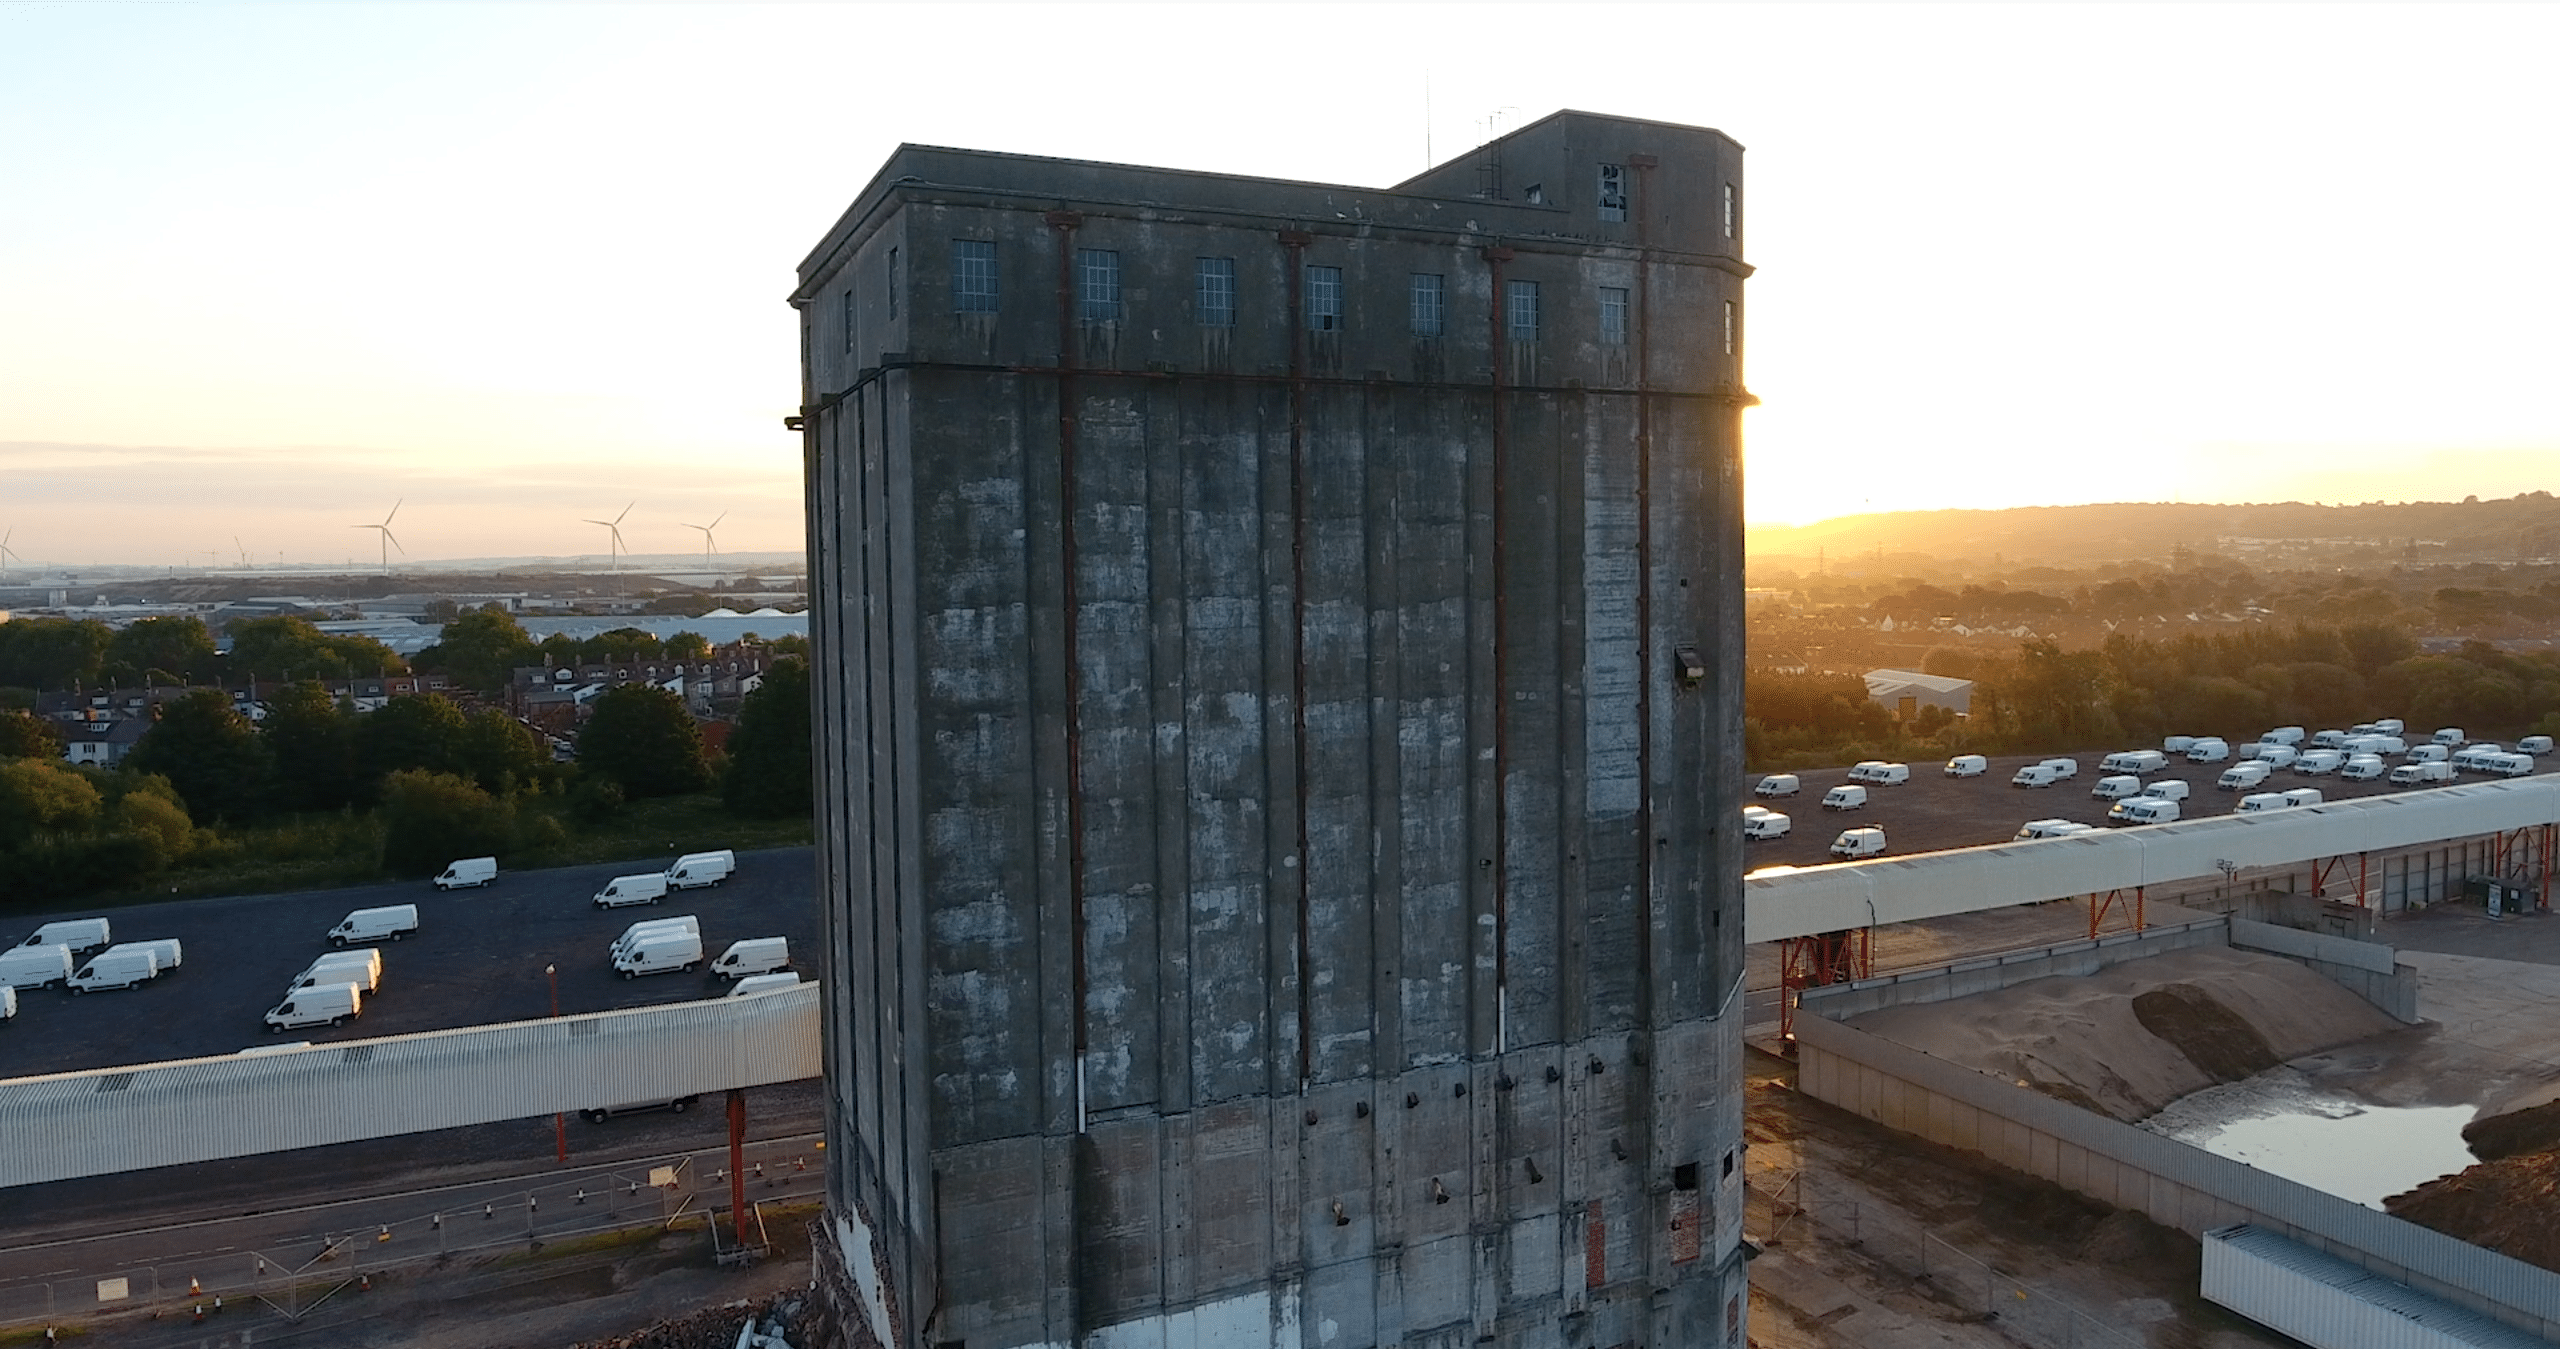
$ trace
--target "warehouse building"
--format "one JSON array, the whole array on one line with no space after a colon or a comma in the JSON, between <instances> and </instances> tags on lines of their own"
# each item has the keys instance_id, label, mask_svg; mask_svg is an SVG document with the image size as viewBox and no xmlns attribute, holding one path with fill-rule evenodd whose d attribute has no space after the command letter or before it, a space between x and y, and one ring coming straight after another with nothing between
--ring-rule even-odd
<instances>
[{"instance_id":1,"label":"warehouse building","mask_svg":"<svg viewBox=\"0 0 2560 1349\"><path fill-rule=\"evenodd\" d=\"M1564 111L1388 190L911 146L887 162L799 269L816 713L832 1192L819 1269L849 1344L948 1345L1742 1345L1739 738L1741 734L1742 149L1717 131Z\"/></svg>"}]
</instances>

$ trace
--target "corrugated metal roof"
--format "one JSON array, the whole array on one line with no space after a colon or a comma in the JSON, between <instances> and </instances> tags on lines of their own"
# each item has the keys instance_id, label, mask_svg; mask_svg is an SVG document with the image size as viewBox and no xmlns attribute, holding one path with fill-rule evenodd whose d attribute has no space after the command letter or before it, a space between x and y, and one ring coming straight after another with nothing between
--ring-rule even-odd
<instances>
[{"instance_id":1,"label":"corrugated metal roof","mask_svg":"<svg viewBox=\"0 0 2560 1349\"><path fill-rule=\"evenodd\" d=\"M2340 1295L2425 1326L2454 1341L2487 1349L2551 1349L2549 1341L2450 1303L2264 1229L2241 1225L2208 1231L2203 1238L2208 1249L2220 1245L2336 1290Z\"/></svg>"},{"instance_id":2,"label":"corrugated metal roof","mask_svg":"<svg viewBox=\"0 0 2560 1349\"><path fill-rule=\"evenodd\" d=\"M2433 789L2256 814L2215 816L2167 824L1805 868L1745 879L1746 942L1763 942L1886 923L1929 919L2063 897L2215 876L2223 859L2245 869L2296 864L2307 860L2493 833L2560 821L2560 777L2546 775Z\"/></svg>"},{"instance_id":3,"label":"corrugated metal roof","mask_svg":"<svg viewBox=\"0 0 2560 1349\"><path fill-rule=\"evenodd\" d=\"M265 1052L0 1081L0 1187L279 1151L612 1105L645 1102L816 1077L821 1073L819 987L812 984L771 993Z\"/></svg>"}]
</instances>

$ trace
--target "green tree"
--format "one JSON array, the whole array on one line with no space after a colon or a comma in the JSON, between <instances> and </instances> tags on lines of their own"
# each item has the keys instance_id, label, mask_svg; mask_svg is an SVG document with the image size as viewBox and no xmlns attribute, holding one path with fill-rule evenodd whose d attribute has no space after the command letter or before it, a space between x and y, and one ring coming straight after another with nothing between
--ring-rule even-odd
<instances>
[{"instance_id":1,"label":"green tree","mask_svg":"<svg viewBox=\"0 0 2560 1349\"><path fill-rule=\"evenodd\" d=\"M532 730L499 708L484 708L471 714L455 745L456 755L465 773L483 789L501 797L540 784L550 763L546 744Z\"/></svg>"},{"instance_id":2,"label":"green tree","mask_svg":"<svg viewBox=\"0 0 2560 1349\"><path fill-rule=\"evenodd\" d=\"M256 677L266 679L309 678L331 680L378 676L402 671L406 667L389 648L367 637L326 635L308 620L289 615L236 621L226 629L233 642L226 669L234 678Z\"/></svg>"},{"instance_id":3,"label":"green tree","mask_svg":"<svg viewBox=\"0 0 2560 1349\"><path fill-rule=\"evenodd\" d=\"M501 606L493 603L460 615L445 626L437 643L419 652L411 664L419 670L444 672L460 686L486 693L498 693L508 685L516 668L544 663L543 653L517 620Z\"/></svg>"},{"instance_id":4,"label":"green tree","mask_svg":"<svg viewBox=\"0 0 2560 1349\"><path fill-rule=\"evenodd\" d=\"M726 806L743 814L776 817L808 814L812 807L812 757L809 665L799 658L785 658L772 664L760 686L743 701L737 725L727 744L728 762L722 784Z\"/></svg>"},{"instance_id":5,"label":"green tree","mask_svg":"<svg viewBox=\"0 0 2560 1349\"><path fill-rule=\"evenodd\" d=\"M228 694L216 689L198 689L161 706L158 722L137 742L125 765L132 772L161 774L169 780L195 820L239 823L263 813L268 801L272 767L266 748L249 719L233 708Z\"/></svg>"},{"instance_id":6,"label":"green tree","mask_svg":"<svg viewBox=\"0 0 2560 1349\"><path fill-rule=\"evenodd\" d=\"M41 833L85 833L95 825L101 810L101 795L81 774L67 765L26 758L0 759L0 852L23 848Z\"/></svg>"},{"instance_id":7,"label":"green tree","mask_svg":"<svg viewBox=\"0 0 2560 1349\"><path fill-rule=\"evenodd\" d=\"M213 638L200 618L189 615L141 618L113 635L103 656L104 672L114 682L199 682L209 678L218 666L218 656Z\"/></svg>"},{"instance_id":8,"label":"green tree","mask_svg":"<svg viewBox=\"0 0 2560 1349\"><path fill-rule=\"evenodd\" d=\"M32 618L0 623L0 686L15 686L39 690L60 690L96 685L100 680L104 655L114 634L100 621L59 618Z\"/></svg>"},{"instance_id":9,"label":"green tree","mask_svg":"<svg viewBox=\"0 0 2560 1349\"><path fill-rule=\"evenodd\" d=\"M160 790L137 789L126 792L108 812L108 821L114 832L146 836L155 841L159 858L165 861L176 861L189 851L193 842L193 825L183 805L167 787L165 779L152 778L147 781L158 784Z\"/></svg>"},{"instance_id":10,"label":"green tree","mask_svg":"<svg viewBox=\"0 0 2560 1349\"><path fill-rule=\"evenodd\" d=\"M277 805L289 810L336 810L360 797L353 719L317 680L300 680L273 693L267 700L267 713L259 729L274 761Z\"/></svg>"},{"instance_id":11,"label":"green tree","mask_svg":"<svg viewBox=\"0 0 2560 1349\"><path fill-rule=\"evenodd\" d=\"M456 775L403 769L388 776L382 784L381 812L385 827L384 867L403 876L430 876L455 858L505 854L514 847L516 834L513 807Z\"/></svg>"},{"instance_id":12,"label":"green tree","mask_svg":"<svg viewBox=\"0 0 2560 1349\"><path fill-rule=\"evenodd\" d=\"M690 661L706 658L711 652L711 643L701 634L688 631L680 631L667 638L664 644L664 653L669 659Z\"/></svg>"},{"instance_id":13,"label":"green tree","mask_svg":"<svg viewBox=\"0 0 2560 1349\"><path fill-rule=\"evenodd\" d=\"M26 712L14 710L0 713L0 759L17 758L58 759L62 753L62 745L47 722Z\"/></svg>"},{"instance_id":14,"label":"green tree","mask_svg":"<svg viewBox=\"0 0 2560 1349\"><path fill-rule=\"evenodd\" d=\"M457 705L437 693L393 698L385 706L357 718L355 732L356 760L360 782L370 783L401 770L422 770L434 773L457 773L463 770L462 743L468 720Z\"/></svg>"},{"instance_id":15,"label":"green tree","mask_svg":"<svg viewBox=\"0 0 2560 1349\"><path fill-rule=\"evenodd\" d=\"M702 791L709 777L698 727L678 695L652 684L630 684L605 691L595 699L593 714L578 737L578 760L584 772L619 784L629 800Z\"/></svg>"},{"instance_id":16,"label":"green tree","mask_svg":"<svg viewBox=\"0 0 2560 1349\"><path fill-rule=\"evenodd\" d=\"M654 634L642 629L623 627L609 630L577 643L580 656L585 661L659 659L664 653L664 643Z\"/></svg>"}]
</instances>

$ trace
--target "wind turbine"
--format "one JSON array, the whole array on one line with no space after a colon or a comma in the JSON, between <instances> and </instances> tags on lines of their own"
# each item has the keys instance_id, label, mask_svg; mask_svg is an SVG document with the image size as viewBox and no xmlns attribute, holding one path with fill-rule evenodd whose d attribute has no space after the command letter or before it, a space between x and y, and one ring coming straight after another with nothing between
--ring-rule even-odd
<instances>
[{"instance_id":1,"label":"wind turbine","mask_svg":"<svg viewBox=\"0 0 2560 1349\"><path fill-rule=\"evenodd\" d=\"M5 577L7 563L14 558L23 559L8 546L8 539L14 536L14 525L5 532L0 532L0 577Z\"/></svg>"},{"instance_id":2,"label":"wind turbine","mask_svg":"<svg viewBox=\"0 0 2560 1349\"><path fill-rule=\"evenodd\" d=\"M405 556L405 547L399 545L389 528L390 522L405 501L404 497L398 501L380 524L356 524L350 528L377 530L381 537L381 563L384 574L389 575L388 553L394 547L400 547Z\"/></svg>"},{"instance_id":3,"label":"wind turbine","mask_svg":"<svg viewBox=\"0 0 2560 1349\"><path fill-rule=\"evenodd\" d=\"M713 532L721 521L725 519L725 510L708 525L697 525L686 523L685 527L697 529L704 534L706 567L710 566L714 552L714 539Z\"/></svg>"},{"instance_id":4,"label":"wind turbine","mask_svg":"<svg viewBox=\"0 0 2560 1349\"><path fill-rule=\"evenodd\" d=\"M619 532L619 524L636 503L627 503L623 511L609 521L589 518L584 522L608 528L609 534L609 567L616 579L618 595L618 556L628 552Z\"/></svg>"}]
</instances>

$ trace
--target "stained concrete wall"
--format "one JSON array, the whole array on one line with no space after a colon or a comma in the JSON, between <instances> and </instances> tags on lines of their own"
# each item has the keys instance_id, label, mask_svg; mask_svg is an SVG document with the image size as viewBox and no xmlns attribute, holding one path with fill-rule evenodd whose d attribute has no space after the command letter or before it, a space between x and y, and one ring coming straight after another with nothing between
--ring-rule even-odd
<instances>
[{"instance_id":1,"label":"stained concrete wall","mask_svg":"<svg viewBox=\"0 0 2560 1349\"><path fill-rule=\"evenodd\" d=\"M1603 148L1641 170L1628 222L1577 209L906 147L803 265L804 350L835 1208L880 1266L872 1302L896 1342L1393 1344L1740 1343L1739 844L1740 589L1739 360L1719 317L1749 271L1694 201L1739 178L1739 149L1715 132L1567 113L1514 134L1522 155ZM954 240L995 246L996 313L955 313ZM1237 323L1200 324L1200 259L1233 262ZM1409 318L1414 275L1442 278L1445 329L1418 336ZM1088 249L1116 258L1116 309L1085 309ZM1310 322L1315 267L1342 271L1340 325ZM1526 280L1539 286L1534 339L1500 301Z\"/></svg>"}]
</instances>

